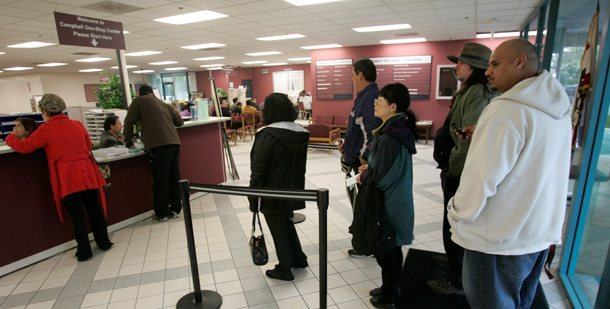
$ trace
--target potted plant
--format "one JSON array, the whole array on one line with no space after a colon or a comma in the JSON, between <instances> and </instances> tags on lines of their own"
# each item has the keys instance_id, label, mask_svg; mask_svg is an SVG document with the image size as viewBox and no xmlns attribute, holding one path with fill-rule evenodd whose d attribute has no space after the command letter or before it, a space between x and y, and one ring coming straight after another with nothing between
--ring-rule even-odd
<instances>
[{"instance_id":1,"label":"potted plant","mask_svg":"<svg viewBox=\"0 0 610 309\"><path fill-rule=\"evenodd\" d=\"M99 103L103 109L124 109L125 107L123 100L122 93L123 90L118 75L114 74L109 76L109 81L106 83L100 84L100 87L96 90L95 94L98 98ZM132 98L136 97L135 96L135 92L131 89L130 93Z\"/></svg>"}]
</instances>

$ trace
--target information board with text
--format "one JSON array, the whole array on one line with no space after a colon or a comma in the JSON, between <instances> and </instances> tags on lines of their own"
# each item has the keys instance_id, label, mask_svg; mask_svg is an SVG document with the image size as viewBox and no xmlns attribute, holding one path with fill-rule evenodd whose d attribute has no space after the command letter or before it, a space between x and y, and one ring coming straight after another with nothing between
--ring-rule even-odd
<instances>
[{"instance_id":1,"label":"information board with text","mask_svg":"<svg viewBox=\"0 0 610 309\"><path fill-rule=\"evenodd\" d=\"M376 66L377 72L377 84L380 89L387 84L396 83L403 83L409 90L411 99L429 99L430 93L430 85L432 65L432 55L423 55L421 56L383 57L377 58L370 58Z\"/></svg>"},{"instance_id":2,"label":"information board with text","mask_svg":"<svg viewBox=\"0 0 610 309\"><path fill-rule=\"evenodd\" d=\"M316 61L316 98L320 100L347 99L352 99L353 97L351 75L353 59L342 59L340 60L330 60Z\"/></svg>"}]
</instances>

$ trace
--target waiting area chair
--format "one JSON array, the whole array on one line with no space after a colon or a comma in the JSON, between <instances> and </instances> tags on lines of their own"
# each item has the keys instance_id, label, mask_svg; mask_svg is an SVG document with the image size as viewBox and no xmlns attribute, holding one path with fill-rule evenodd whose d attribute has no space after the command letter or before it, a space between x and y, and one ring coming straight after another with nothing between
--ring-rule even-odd
<instances>
[{"instance_id":1,"label":"waiting area chair","mask_svg":"<svg viewBox=\"0 0 610 309\"><path fill-rule=\"evenodd\" d=\"M325 124L319 124L313 123L308 126L307 129L310 133L309 142L311 144L316 144L333 145L340 140L339 132L340 128L332 129L331 125ZM329 148L329 154L332 152Z\"/></svg>"}]
</instances>

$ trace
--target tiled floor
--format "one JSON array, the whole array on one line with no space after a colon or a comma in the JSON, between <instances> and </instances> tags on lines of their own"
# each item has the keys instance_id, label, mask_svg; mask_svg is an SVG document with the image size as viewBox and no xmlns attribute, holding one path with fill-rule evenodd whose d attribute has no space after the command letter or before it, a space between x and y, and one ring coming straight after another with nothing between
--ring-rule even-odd
<instances>
[{"instance_id":1,"label":"tiled floor","mask_svg":"<svg viewBox=\"0 0 610 309\"><path fill-rule=\"evenodd\" d=\"M93 260L77 263L73 249L0 278L0 308L174 308L178 300L192 290L184 222L181 218L163 223L147 219L115 232L111 236L115 246L106 253L95 248ZM252 265L247 242L250 235L251 214L243 197L199 193L191 198L197 256L202 289L218 291L223 299L223 308L317 308L319 303L318 223L316 203L309 203L303 213L308 219L297 225L301 242L309 258L310 268L294 271L295 279L292 283L265 278L264 271L272 267L276 261L275 252L270 252L270 263L262 267ZM380 285L380 269L373 258L354 259L347 256L346 250L351 247L347 228L351 220L351 211L345 191L344 176L339 168L339 155L336 150L329 156L328 151L311 149L308 153L306 188L314 189L322 187L330 189L330 205L328 213L328 308L372 308L367 291ZM432 159L432 145L418 142L418 153L414 156L415 242L410 247L443 252L441 236L442 197L436 165ZM247 185L249 177L249 153L252 143L249 139L231 147L242 180L227 183L234 185ZM551 281L543 274L541 279L548 299L553 308L572 308L557 279ZM270 234L268 234L268 249L273 250Z\"/></svg>"}]
</instances>

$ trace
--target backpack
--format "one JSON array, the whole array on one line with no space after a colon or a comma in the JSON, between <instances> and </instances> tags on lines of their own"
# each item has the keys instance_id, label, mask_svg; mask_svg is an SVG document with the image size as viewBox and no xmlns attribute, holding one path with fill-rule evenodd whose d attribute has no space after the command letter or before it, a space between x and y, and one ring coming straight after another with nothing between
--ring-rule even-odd
<instances>
[{"instance_id":1,"label":"backpack","mask_svg":"<svg viewBox=\"0 0 610 309\"><path fill-rule=\"evenodd\" d=\"M360 187L354 207L354 217L350 232L353 236L352 241L352 245L355 250L364 255L375 255L377 258L396 247L396 234L394 229L385 217L384 210L384 192L378 188L374 180L369 176Z\"/></svg>"},{"instance_id":2,"label":"backpack","mask_svg":"<svg viewBox=\"0 0 610 309\"><path fill-rule=\"evenodd\" d=\"M453 140L451 136L450 125L451 112L449 112L445 120L443 125L437 130L436 135L434 141L434 145L433 158L438 164L437 168L441 169L442 171L447 172L449 167L449 160L452 148L455 146L455 142Z\"/></svg>"}]
</instances>

